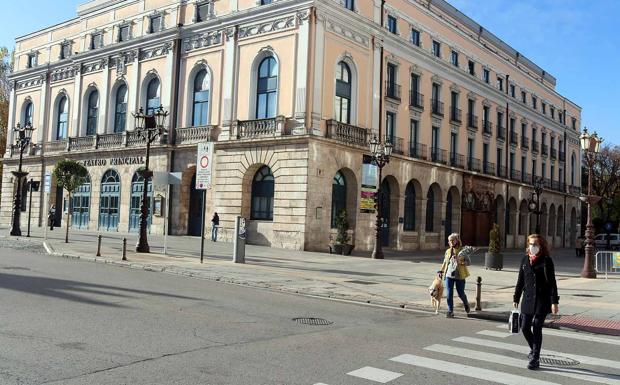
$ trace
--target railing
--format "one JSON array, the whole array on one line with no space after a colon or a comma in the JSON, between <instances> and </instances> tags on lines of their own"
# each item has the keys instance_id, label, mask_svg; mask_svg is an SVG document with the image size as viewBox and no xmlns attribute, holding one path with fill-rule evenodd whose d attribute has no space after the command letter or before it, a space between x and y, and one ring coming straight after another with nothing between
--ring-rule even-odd
<instances>
[{"instance_id":1,"label":"railing","mask_svg":"<svg viewBox=\"0 0 620 385\"><path fill-rule=\"evenodd\" d=\"M44 145L45 152L48 153L64 152L68 150L68 139L62 139L54 141L46 142Z\"/></svg>"},{"instance_id":2,"label":"railing","mask_svg":"<svg viewBox=\"0 0 620 385\"><path fill-rule=\"evenodd\" d=\"M551 187L551 180L548 178L544 178L543 181L543 187L546 188L550 189Z\"/></svg>"},{"instance_id":3,"label":"railing","mask_svg":"<svg viewBox=\"0 0 620 385\"><path fill-rule=\"evenodd\" d=\"M447 151L443 149L435 148L431 148L431 161L436 163L447 164Z\"/></svg>"},{"instance_id":4,"label":"railing","mask_svg":"<svg viewBox=\"0 0 620 385\"><path fill-rule=\"evenodd\" d=\"M444 114L444 103L436 99L431 99L432 113L433 114L441 116L445 115Z\"/></svg>"},{"instance_id":5,"label":"railing","mask_svg":"<svg viewBox=\"0 0 620 385\"><path fill-rule=\"evenodd\" d=\"M532 181L532 175L529 173L525 173L523 174L522 175L522 182L525 183L529 184L533 184Z\"/></svg>"},{"instance_id":6,"label":"railing","mask_svg":"<svg viewBox=\"0 0 620 385\"><path fill-rule=\"evenodd\" d=\"M477 172L481 172L481 160L476 158L469 158L467 162L467 166L468 170Z\"/></svg>"},{"instance_id":7,"label":"railing","mask_svg":"<svg viewBox=\"0 0 620 385\"><path fill-rule=\"evenodd\" d=\"M495 175L495 164L490 162L483 162L483 173L489 175Z\"/></svg>"},{"instance_id":8,"label":"railing","mask_svg":"<svg viewBox=\"0 0 620 385\"><path fill-rule=\"evenodd\" d=\"M273 137L286 135L286 120L284 116L278 116L274 118L260 119L241 121L236 121L237 137L239 139L246 138L269 137Z\"/></svg>"},{"instance_id":9,"label":"railing","mask_svg":"<svg viewBox=\"0 0 620 385\"><path fill-rule=\"evenodd\" d=\"M570 185L568 188L569 193L572 195L577 195L581 194L581 188L580 186L576 186Z\"/></svg>"},{"instance_id":10,"label":"railing","mask_svg":"<svg viewBox=\"0 0 620 385\"><path fill-rule=\"evenodd\" d=\"M106 134L97 136L97 148L102 149L116 148L123 147L124 139L126 135L123 133L121 134Z\"/></svg>"},{"instance_id":11,"label":"railing","mask_svg":"<svg viewBox=\"0 0 620 385\"><path fill-rule=\"evenodd\" d=\"M347 144L351 144L366 147L368 143L368 130L364 128L342 123L332 119L327 121L327 137L333 139L340 141Z\"/></svg>"},{"instance_id":12,"label":"railing","mask_svg":"<svg viewBox=\"0 0 620 385\"><path fill-rule=\"evenodd\" d=\"M419 143L420 142L409 142L409 156L413 158L422 159L427 159L427 145Z\"/></svg>"},{"instance_id":13,"label":"railing","mask_svg":"<svg viewBox=\"0 0 620 385\"><path fill-rule=\"evenodd\" d=\"M462 121L462 117L461 119L462 113L462 112L459 108L452 106L450 109L450 120L453 122L461 123Z\"/></svg>"},{"instance_id":14,"label":"railing","mask_svg":"<svg viewBox=\"0 0 620 385\"><path fill-rule=\"evenodd\" d=\"M519 134L513 131L511 132L510 133L510 144L515 146L518 144L518 140Z\"/></svg>"},{"instance_id":15,"label":"railing","mask_svg":"<svg viewBox=\"0 0 620 385\"><path fill-rule=\"evenodd\" d=\"M514 181L521 181L522 177L521 171L512 169L510 171L510 179Z\"/></svg>"},{"instance_id":16,"label":"railing","mask_svg":"<svg viewBox=\"0 0 620 385\"><path fill-rule=\"evenodd\" d=\"M392 152L396 154L404 154L403 143L403 139L399 137L391 136L386 136L385 138L385 142L388 143L388 142L392 144Z\"/></svg>"},{"instance_id":17,"label":"railing","mask_svg":"<svg viewBox=\"0 0 620 385\"><path fill-rule=\"evenodd\" d=\"M532 153L539 153L539 142L535 140L532 140Z\"/></svg>"},{"instance_id":18,"label":"railing","mask_svg":"<svg viewBox=\"0 0 620 385\"><path fill-rule=\"evenodd\" d=\"M503 177L503 178L507 177L507 170L506 166L499 166L497 169L497 176L499 177Z\"/></svg>"},{"instance_id":19,"label":"railing","mask_svg":"<svg viewBox=\"0 0 620 385\"><path fill-rule=\"evenodd\" d=\"M498 124L497 131L497 139L502 141L505 140L505 130L503 126L499 125Z\"/></svg>"},{"instance_id":20,"label":"railing","mask_svg":"<svg viewBox=\"0 0 620 385\"><path fill-rule=\"evenodd\" d=\"M553 148L551 148L550 155L551 159L555 160L556 158L557 160L557 149Z\"/></svg>"},{"instance_id":21,"label":"railing","mask_svg":"<svg viewBox=\"0 0 620 385\"><path fill-rule=\"evenodd\" d=\"M217 126L209 125L207 126L200 126L181 128L176 128L176 145L193 144L213 140L212 135Z\"/></svg>"},{"instance_id":22,"label":"railing","mask_svg":"<svg viewBox=\"0 0 620 385\"><path fill-rule=\"evenodd\" d=\"M542 144L542 155L548 155L548 145L546 144Z\"/></svg>"},{"instance_id":23,"label":"railing","mask_svg":"<svg viewBox=\"0 0 620 385\"><path fill-rule=\"evenodd\" d=\"M529 147L529 138L525 137L527 136L522 136L521 141L521 147L525 149L528 149Z\"/></svg>"},{"instance_id":24,"label":"railing","mask_svg":"<svg viewBox=\"0 0 620 385\"><path fill-rule=\"evenodd\" d=\"M553 180L552 183L552 189L558 191L560 190L560 182L555 180Z\"/></svg>"},{"instance_id":25,"label":"railing","mask_svg":"<svg viewBox=\"0 0 620 385\"><path fill-rule=\"evenodd\" d=\"M475 129L477 130L478 128L478 116L477 116L474 114L468 113L468 128Z\"/></svg>"},{"instance_id":26,"label":"railing","mask_svg":"<svg viewBox=\"0 0 620 385\"><path fill-rule=\"evenodd\" d=\"M483 134L490 135L492 135L493 126L492 122L491 122L487 120L483 120L482 122L483 130Z\"/></svg>"},{"instance_id":27,"label":"railing","mask_svg":"<svg viewBox=\"0 0 620 385\"><path fill-rule=\"evenodd\" d=\"M560 151L559 154L559 161L561 162L565 162L566 160L566 153L564 151Z\"/></svg>"},{"instance_id":28,"label":"railing","mask_svg":"<svg viewBox=\"0 0 620 385\"><path fill-rule=\"evenodd\" d=\"M69 138L69 151L80 151L94 148L96 140L96 136L84 136L86 137L81 137Z\"/></svg>"},{"instance_id":29,"label":"railing","mask_svg":"<svg viewBox=\"0 0 620 385\"><path fill-rule=\"evenodd\" d=\"M401 87L400 85L393 82L386 81L385 86L385 96L388 98L393 99L399 101L401 100Z\"/></svg>"},{"instance_id":30,"label":"railing","mask_svg":"<svg viewBox=\"0 0 620 385\"><path fill-rule=\"evenodd\" d=\"M598 251L595 255L595 271L600 274L604 274L607 280L609 274L620 274L620 266L617 262L617 257L615 252L609 251Z\"/></svg>"},{"instance_id":31,"label":"railing","mask_svg":"<svg viewBox=\"0 0 620 385\"><path fill-rule=\"evenodd\" d=\"M424 108L424 95L416 92L410 92L410 101L409 103L410 107L417 108L423 110Z\"/></svg>"},{"instance_id":32,"label":"railing","mask_svg":"<svg viewBox=\"0 0 620 385\"><path fill-rule=\"evenodd\" d=\"M138 147L146 144L146 142L144 138L140 136L137 132L129 132L127 133L126 142L126 146L129 147Z\"/></svg>"},{"instance_id":33,"label":"railing","mask_svg":"<svg viewBox=\"0 0 620 385\"><path fill-rule=\"evenodd\" d=\"M452 167L465 168L465 158L463 155L456 153L451 152L450 154L449 161L449 165Z\"/></svg>"}]
</instances>

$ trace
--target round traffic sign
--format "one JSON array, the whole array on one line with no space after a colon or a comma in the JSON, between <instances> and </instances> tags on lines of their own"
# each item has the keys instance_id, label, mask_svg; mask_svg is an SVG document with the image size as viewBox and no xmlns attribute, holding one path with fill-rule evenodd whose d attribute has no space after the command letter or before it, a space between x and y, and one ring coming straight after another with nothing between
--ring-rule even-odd
<instances>
[{"instance_id":1,"label":"round traffic sign","mask_svg":"<svg viewBox=\"0 0 620 385\"><path fill-rule=\"evenodd\" d=\"M200 164L201 168L207 168L209 164L209 160L208 156L205 155L201 157Z\"/></svg>"}]
</instances>

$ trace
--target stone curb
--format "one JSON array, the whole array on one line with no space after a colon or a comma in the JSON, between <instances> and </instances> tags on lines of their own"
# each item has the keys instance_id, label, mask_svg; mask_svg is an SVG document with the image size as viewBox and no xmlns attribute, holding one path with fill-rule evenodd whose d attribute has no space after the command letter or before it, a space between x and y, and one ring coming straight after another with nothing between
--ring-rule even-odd
<instances>
[{"instance_id":1,"label":"stone curb","mask_svg":"<svg viewBox=\"0 0 620 385\"><path fill-rule=\"evenodd\" d=\"M48 255L64 258L106 264L121 267L180 276L206 280L239 286L270 290L270 291L303 296L307 297L331 300L354 304L408 312L420 312L430 314L435 314L433 307L414 304L372 300L335 293L312 293L297 289L288 288L281 286L272 286L268 283L252 282L221 276L208 275L206 271L192 271L176 266L155 266L147 264L125 261L107 259L103 257L94 257L56 252L49 242L44 241L43 246ZM484 311L467 313L455 311L457 318L468 318L507 323L509 312L496 312ZM580 331L582 330L557 325L550 321L545 321L544 327L572 331Z\"/></svg>"}]
</instances>

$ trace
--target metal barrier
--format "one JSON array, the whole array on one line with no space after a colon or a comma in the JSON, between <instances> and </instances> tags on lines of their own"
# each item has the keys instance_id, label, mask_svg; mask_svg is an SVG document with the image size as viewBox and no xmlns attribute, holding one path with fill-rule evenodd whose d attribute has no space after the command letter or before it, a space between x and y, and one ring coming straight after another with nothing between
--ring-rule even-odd
<instances>
[{"instance_id":1,"label":"metal barrier","mask_svg":"<svg viewBox=\"0 0 620 385\"><path fill-rule=\"evenodd\" d=\"M620 252L604 251L598 251L595 256L595 268L596 272L601 274L604 273L607 280L608 274L620 274Z\"/></svg>"}]
</instances>

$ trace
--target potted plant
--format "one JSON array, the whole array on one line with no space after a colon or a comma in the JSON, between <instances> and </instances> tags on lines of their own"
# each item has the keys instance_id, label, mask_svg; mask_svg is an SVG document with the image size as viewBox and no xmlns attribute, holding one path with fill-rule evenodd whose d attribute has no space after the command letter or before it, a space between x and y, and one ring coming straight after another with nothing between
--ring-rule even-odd
<instances>
[{"instance_id":1,"label":"potted plant","mask_svg":"<svg viewBox=\"0 0 620 385\"><path fill-rule=\"evenodd\" d=\"M500 252L500 242L499 227L495 222L490 232L490 238L488 252L485 253L485 269L502 270L503 266L503 256Z\"/></svg>"},{"instance_id":2,"label":"potted plant","mask_svg":"<svg viewBox=\"0 0 620 385\"><path fill-rule=\"evenodd\" d=\"M347 213L345 209L342 209L338 214L336 218L336 226L337 232L335 240L331 248L335 254L350 255L353 249L353 245L349 244L350 237L348 232L349 228L349 225L347 217Z\"/></svg>"}]
</instances>

